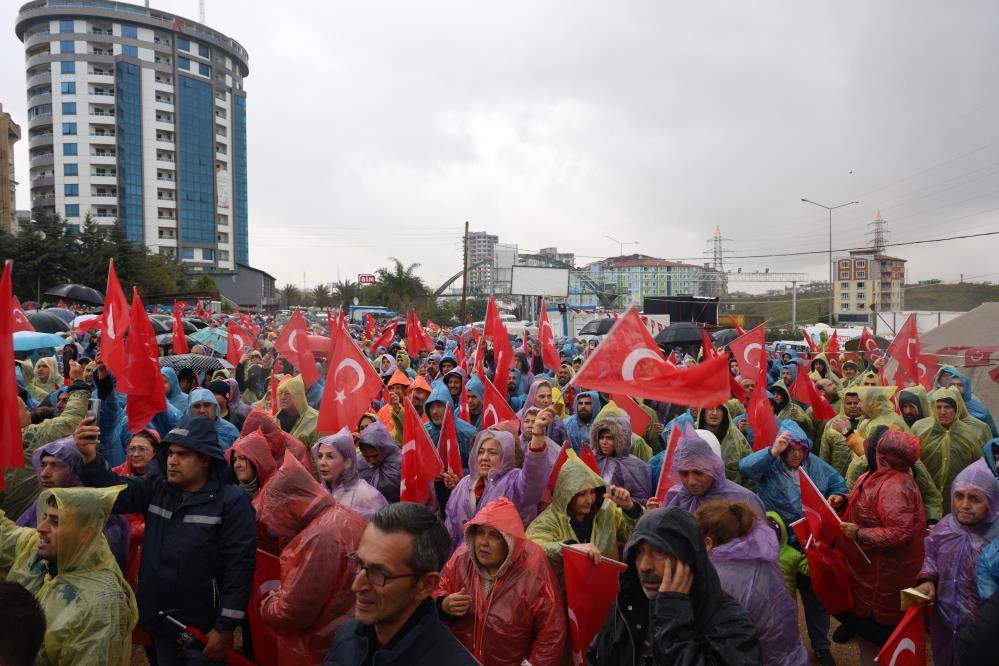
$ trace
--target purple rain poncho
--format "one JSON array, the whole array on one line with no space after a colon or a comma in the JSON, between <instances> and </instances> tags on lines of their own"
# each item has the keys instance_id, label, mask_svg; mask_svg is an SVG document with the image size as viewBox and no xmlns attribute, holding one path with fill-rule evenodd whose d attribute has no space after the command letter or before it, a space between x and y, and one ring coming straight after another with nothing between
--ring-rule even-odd
<instances>
[{"instance_id":1,"label":"purple rain poncho","mask_svg":"<svg viewBox=\"0 0 999 666\"><path fill-rule=\"evenodd\" d=\"M368 463L362 456L358 456L356 465L358 476L379 491L389 503L399 502L400 498L401 458L401 450L384 424L380 421L375 421L364 429L360 436L360 445L369 446L379 451L383 458L381 464L374 466Z\"/></svg>"},{"instance_id":2,"label":"purple rain poncho","mask_svg":"<svg viewBox=\"0 0 999 666\"><path fill-rule=\"evenodd\" d=\"M612 417L598 417L590 427L590 445L593 449L598 463L600 477L609 484L620 486L628 490L633 500L644 505L650 497L648 468L642 460L631 454L630 421L628 426L622 425L624 418ZM599 433L604 430L609 430L614 439L614 450L611 455L604 455L599 445Z\"/></svg>"},{"instance_id":3,"label":"purple rain poncho","mask_svg":"<svg viewBox=\"0 0 999 666\"><path fill-rule=\"evenodd\" d=\"M331 493L337 502L354 510L367 522L381 508L388 505L388 501L377 489L363 479L359 478L357 466L358 462L352 434L345 426L339 432L319 439L312 447L313 460L318 471L320 446L330 446L343 460L350 460L354 463L345 468L333 488L325 481L320 479L320 485Z\"/></svg>"},{"instance_id":4,"label":"purple rain poncho","mask_svg":"<svg viewBox=\"0 0 999 666\"><path fill-rule=\"evenodd\" d=\"M563 420L556 416L550 424L546 427L545 436L553 440L557 445L561 446L564 442L569 441L568 432L565 427ZM522 419L524 415L529 408L537 406L535 403L537 390L543 384L552 387L551 381L543 378L533 380L522 407L518 412L518 417Z\"/></svg>"}]
</instances>

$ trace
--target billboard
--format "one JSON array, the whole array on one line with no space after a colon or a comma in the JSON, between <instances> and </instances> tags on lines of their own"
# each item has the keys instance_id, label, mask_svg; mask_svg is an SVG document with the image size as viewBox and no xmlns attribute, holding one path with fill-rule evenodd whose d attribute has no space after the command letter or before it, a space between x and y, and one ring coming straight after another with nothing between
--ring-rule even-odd
<instances>
[{"instance_id":1,"label":"billboard","mask_svg":"<svg viewBox=\"0 0 999 666\"><path fill-rule=\"evenodd\" d=\"M376 283L376 276L373 274L358 274L358 285L371 285Z\"/></svg>"},{"instance_id":2,"label":"billboard","mask_svg":"<svg viewBox=\"0 0 999 666\"><path fill-rule=\"evenodd\" d=\"M547 268L527 266L512 266L512 275L511 294L515 295L566 298L568 294L569 268Z\"/></svg>"}]
</instances>

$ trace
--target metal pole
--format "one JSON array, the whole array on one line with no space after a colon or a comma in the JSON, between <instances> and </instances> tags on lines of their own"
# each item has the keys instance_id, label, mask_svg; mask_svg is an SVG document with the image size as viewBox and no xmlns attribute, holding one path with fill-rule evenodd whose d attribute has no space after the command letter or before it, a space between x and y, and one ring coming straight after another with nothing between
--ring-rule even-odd
<instances>
[{"instance_id":1,"label":"metal pole","mask_svg":"<svg viewBox=\"0 0 999 666\"><path fill-rule=\"evenodd\" d=\"M829 221L829 250L828 254L829 266L829 287L828 312L828 325L833 328L833 306L834 288L833 275L834 277L832 258L832 208L828 209Z\"/></svg>"},{"instance_id":2,"label":"metal pole","mask_svg":"<svg viewBox=\"0 0 999 666\"><path fill-rule=\"evenodd\" d=\"M797 306L796 300L797 294L796 281L792 281L792 331L796 330Z\"/></svg>"},{"instance_id":3,"label":"metal pole","mask_svg":"<svg viewBox=\"0 0 999 666\"><path fill-rule=\"evenodd\" d=\"M464 231L463 246L463 263L462 286L461 309L461 324L465 324L467 317L467 290L468 268L468 244L469 224L466 219Z\"/></svg>"}]
</instances>

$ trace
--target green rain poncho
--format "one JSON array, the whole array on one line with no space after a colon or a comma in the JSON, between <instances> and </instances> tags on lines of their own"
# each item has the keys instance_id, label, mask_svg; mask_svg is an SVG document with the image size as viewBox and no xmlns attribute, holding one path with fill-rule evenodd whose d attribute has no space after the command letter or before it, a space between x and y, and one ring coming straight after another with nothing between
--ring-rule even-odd
<instances>
[{"instance_id":1,"label":"green rain poncho","mask_svg":"<svg viewBox=\"0 0 999 666\"><path fill-rule=\"evenodd\" d=\"M717 433L713 433L719 440L722 459L725 465L725 475L727 479L735 483L754 489L756 485L744 478L739 470L739 461L753 452L748 440L738 428L732 424L732 416L726 403L720 406L722 412L722 422ZM697 428L710 430L705 422L707 409L700 409L697 416Z\"/></svg>"},{"instance_id":2,"label":"green rain poncho","mask_svg":"<svg viewBox=\"0 0 999 666\"><path fill-rule=\"evenodd\" d=\"M318 412L308 404L304 382L301 376L297 375L283 380L279 385L278 392L287 391L291 398L299 417L288 432L308 447L312 445L318 437L317 431L318 419Z\"/></svg>"},{"instance_id":3,"label":"green rain poncho","mask_svg":"<svg viewBox=\"0 0 999 666\"><path fill-rule=\"evenodd\" d=\"M783 380L779 380L770 385L769 389L772 393L781 392L784 396L786 400L784 405L779 412L775 415L778 422L789 419L795 421L812 441L815 441L815 422L812 413L805 407L797 405L790 397L789 389ZM791 415L793 410L795 415Z\"/></svg>"},{"instance_id":4,"label":"green rain poncho","mask_svg":"<svg viewBox=\"0 0 999 666\"><path fill-rule=\"evenodd\" d=\"M851 392L855 391L860 396L863 418L857 428L858 434L865 438L871 434L878 426L883 425L896 428L908 434L909 429L903 418L896 412L891 400L896 391L896 387L884 387L860 386L852 388Z\"/></svg>"},{"instance_id":5,"label":"green rain poncho","mask_svg":"<svg viewBox=\"0 0 999 666\"><path fill-rule=\"evenodd\" d=\"M541 546L561 579L562 575L562 559L561 544L579 541L571 525L568 510L570 502L577 493L590 489L596 489L598 497L594 506L592 531L590 540L605 557L619 559L619 546L625 543L636 525L638 519L628 517L619 506L612 501L602 498L606 488L605 481L577 457L571 449L567 452L567 460L560 470L553 495L553 501L527 528L526 537Z\"/></svg>"},{"instance_id":6,"label":"green rain poncho","mask_svg":"<svg viewBox=\"0 0 999 666\"><path fill-rule=\"evenodd\" d=\"M920 420L913 424L912 431L921 441L921 458L943 498L943 514L950 513L951 484L958 473L981 457L983 445L991 438L984 435L980 429L968 423L968 417L961 394L956 388L948 387L934 390L928 397L931 416ZM939 424L936 408L936 401L942 398L951 398L957 406L957 417L948 429Z\"/></svg>"},{"instance_id":7,"label":"green rain poncho","mask_svg":"<svg viewBox=\"0 0 999 666\"><path fill-rule=\"evenodd\" d=\"M38 555L39 532L35 529L18 527L0 512L0 568L10 569L6 581L19 583L35 596L45 614L47 627L42 648L36 660L36 665L75 664L127 665L131 663L131 632L139 617L133 592L122 576L102 531L118 494L124 486L104 488L57 488L43 492L39 500L39 524L43 523L49 497L54 497L58 508L58 532L56 562L52 564Z\"/></svg>"}]
</instances>

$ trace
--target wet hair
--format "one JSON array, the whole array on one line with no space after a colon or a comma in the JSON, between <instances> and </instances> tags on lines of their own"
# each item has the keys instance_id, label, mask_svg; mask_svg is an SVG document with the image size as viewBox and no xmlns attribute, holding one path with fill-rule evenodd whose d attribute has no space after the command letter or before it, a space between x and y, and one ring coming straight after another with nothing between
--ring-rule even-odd
<instances>
[{"instance_id":1,"label":"wet hair","mask_svg":"<svg viewBox=\"0 0 999 666\"><path fill-rule=\"evenodd\" d=\"M752 508L745 502L710 501L705 503L696 510L694 516L706 537L710 537L715 548L731 540L745 536L753 528L754 514Z\"/></svg>"},{"instance_id":2,"label":"wet hair","mask_svg":"<svg viewBox=\"0 0 999 666\"><path fill-rule=\"evenodd\" d=\"M18 583L0 582L0 626L4 627L4 631L0 632L0 664L7 666L29 666L33 664L45 634L46 628L45 616L34 596Z\"/></svg>"},{"instance_id":3,"label":"wet hair","mask_svg":"<svg viewBox=\"0 0 999 666\"><path fill-rule=\"evenodd\" d=\"M384 507L374 514L370 525L387 534L405 533L412 536L412 549L406 561L407 566L415 572L424 573L440 571L450 556L451 546L450 536L439 519L438 514L423 505L410 502L399 502Z\"/></svg>"}]
</instances>

